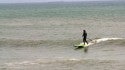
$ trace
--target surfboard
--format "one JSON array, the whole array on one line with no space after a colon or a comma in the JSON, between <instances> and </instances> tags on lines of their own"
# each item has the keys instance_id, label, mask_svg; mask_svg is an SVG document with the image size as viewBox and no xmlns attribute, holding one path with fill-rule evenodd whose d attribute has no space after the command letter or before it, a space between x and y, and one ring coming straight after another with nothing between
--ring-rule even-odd
<instances>
[{"instance_id":1,"label":"surfboard","mask_svg":"<svg viewBox=\"0 0 125 70\"><path fill-rule=\"evenodd\" d=\"M84 44L83 42L77 45L75 45L73 46L77 48L75 49L87 48L88 46L88 44L86 43Z\"/></svg>"}]
</instances>

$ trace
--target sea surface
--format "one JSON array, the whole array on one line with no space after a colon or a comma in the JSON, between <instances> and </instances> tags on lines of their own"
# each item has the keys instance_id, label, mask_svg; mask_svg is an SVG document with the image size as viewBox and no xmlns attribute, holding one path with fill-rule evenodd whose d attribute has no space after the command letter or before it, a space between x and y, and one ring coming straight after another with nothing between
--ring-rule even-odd
<instances>
[{"instance_id":1,"label":"sea surface","mask_svg":"<svg viewBox=\"0 0 125 70\"><path fill-rule=\"evenodd\" d=\"M125 70L125 15L125 2L115 1L93 1L95 2L89 1L91 2L59 2L37 3L23 3L7 4L9 3L0 4L0 70ZM87 41L92 45L89 45L87 53L86 51L85 53L84 48L76 50L73 46L82 42L82 32L84 28L87 32L88 33L88 37Z\"/></svg>"}]
</instances>

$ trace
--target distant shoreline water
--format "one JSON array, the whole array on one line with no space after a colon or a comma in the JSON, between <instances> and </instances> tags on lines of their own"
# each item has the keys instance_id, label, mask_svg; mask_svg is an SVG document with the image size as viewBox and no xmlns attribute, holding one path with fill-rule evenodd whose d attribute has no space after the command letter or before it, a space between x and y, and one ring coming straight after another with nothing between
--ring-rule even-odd
<instances>
[{"instance_id":1,"label":"distant shoreline water","mask_svg":"<svg viewBox=\"0 0 125 70\"><path fill-rule=\"evenodd\" d=\"M120 2L125 2L125 1L121 0L115 0L117 1L111 0L107 1L54 1L42 2L19 2L21 3L15 2L9 3L5 2L1 2L0 4L23 4L24 3L28 4L31 3L29 4L36 3L43 3L41 4L46 3L82 3L80 2L89 3L99 3L103 2L104 3L117 2L117 3Z\"/></svg>"},{"instance_id":2,"label":"distant shoreline water","mask_svg":"<svg viewBox=\"0 0 125 70\"><path fill-rule=\"evenodd\" d=\"M1 15L0 19L12 19L16 18L20 19L24 18L28 19L29 18L63 18L65 19L70 18L74 18L89 19L89 18L96 19L94 18L99 19L109 19L114 20L118 18L118 19L123 20L125 17L124 13L125 9L124 10L125 4L125 2L107 1L100 1L96 2L57 2L41 3L22 3L18 4L20 3L10 4L0 4L0 15Z\"/></svg>"}]
</instances>

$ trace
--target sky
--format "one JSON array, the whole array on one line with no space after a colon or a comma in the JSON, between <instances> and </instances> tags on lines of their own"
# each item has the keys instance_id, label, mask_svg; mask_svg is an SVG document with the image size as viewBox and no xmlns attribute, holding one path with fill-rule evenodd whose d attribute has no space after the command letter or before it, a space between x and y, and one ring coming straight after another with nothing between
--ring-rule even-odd
<instances>
[{"instance_id":1,"label":"sky","mask_svg":"<svg viewBox=\"0 0 125 70\"><path fill-rule=\"evenodd\" d=\"M32 2L48 2L61 1L67 1L65 2L72 1L111 1L109 0L0 0L0 3L19 3ZM113 1L117 1L119 0L115 0Z\"/></svg>"}]
</instances>

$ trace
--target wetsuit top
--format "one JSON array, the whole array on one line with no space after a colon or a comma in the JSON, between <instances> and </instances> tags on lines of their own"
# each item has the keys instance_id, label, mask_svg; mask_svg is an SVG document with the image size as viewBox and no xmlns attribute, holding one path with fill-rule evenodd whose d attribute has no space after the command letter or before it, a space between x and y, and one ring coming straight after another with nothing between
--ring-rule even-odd
<instances>
[{"instance_id":1,"label":"wetsuit top","mask_svg":"<svg viewBox=\"0 0 125 70\"><path fill-rule=\"evenodd\" d=\"M87 33L83 33L82 37L85 39L87 38Z\"/></svg>"}]
</instances>

